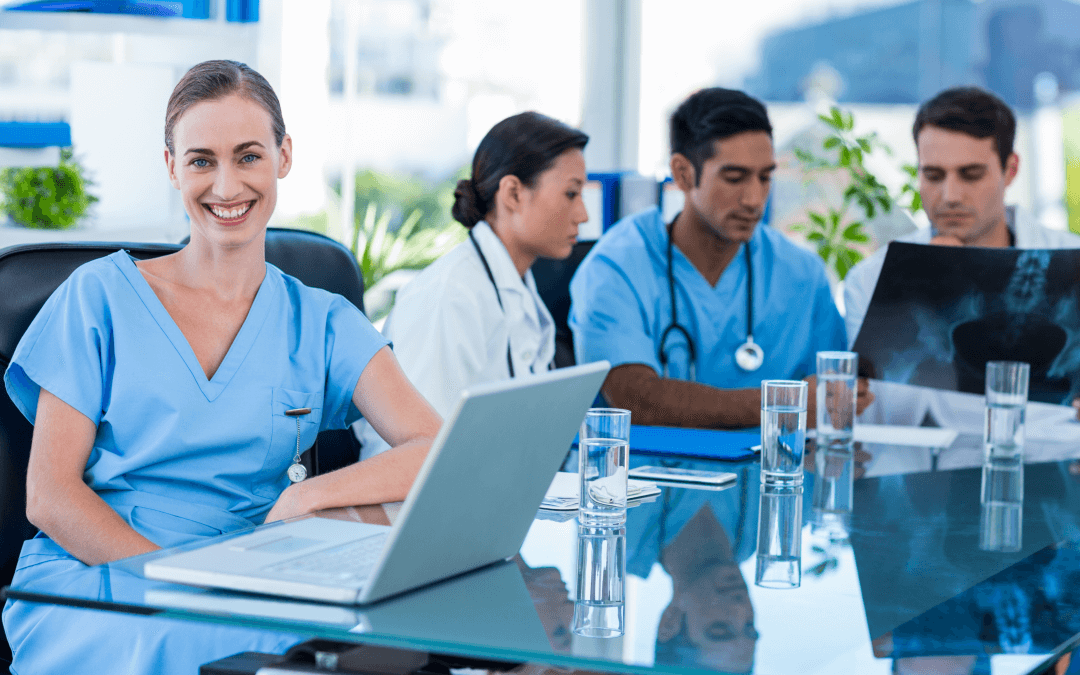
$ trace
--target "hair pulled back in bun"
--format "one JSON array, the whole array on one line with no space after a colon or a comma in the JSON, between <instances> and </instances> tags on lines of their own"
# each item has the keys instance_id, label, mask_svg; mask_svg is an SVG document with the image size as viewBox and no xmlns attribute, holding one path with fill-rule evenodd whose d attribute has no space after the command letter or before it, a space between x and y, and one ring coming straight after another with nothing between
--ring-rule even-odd
<instances>
[{"instance_id":1,"label":"hair pulled back in bun","mask_svg":"<svg viewBox=\"0 0 1080 675\"><path fill-rule=\"evenodd\" d=\"M508 118L495 125L482 140L474 156L471 179L459 181L455 193L455 202L452 208L452 217L468 228L473 227L495 209L495 198L501 179L508 175L516 176L525 186L533 187L538 176L551 167L562 153L570 149L584 149L589 137L582 132L554 119L535 112L525 112Z\"/></svg>"},{"instance_id":2,"label":"hair pulled back in bun","mask_svg":"<svg viewBox=\"0 0 1080 675\"><path fill-rule=\"evenodd\" d=\"M480 198L471 179L458 181L454 194L454 203L452 207L452 214L453 218L468 228L475 226L479 221L483 220L488 209L486 205L482 203Z\"/></svg>"}]
</instances>

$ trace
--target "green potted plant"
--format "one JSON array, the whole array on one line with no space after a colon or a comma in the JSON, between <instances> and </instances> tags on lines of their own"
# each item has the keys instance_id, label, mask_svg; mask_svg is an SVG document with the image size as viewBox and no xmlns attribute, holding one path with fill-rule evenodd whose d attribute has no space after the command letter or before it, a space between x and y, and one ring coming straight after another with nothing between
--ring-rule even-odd
<instances>
[{"instance_id":1,"label":"green potted plant","mask_svg":"<svg viewBox=\"0 0 1080 675\"><path fill-rule=\"evenodd\" d=\"M37 167L9 168L0 170L0 210L15 223L24 227L38 229L62 230L72 228L98 198L88 192L91 182L85 177L83 168L74 158L70 147L61 151L61 163L55 167Z\"/></svg>"}]
</instances>

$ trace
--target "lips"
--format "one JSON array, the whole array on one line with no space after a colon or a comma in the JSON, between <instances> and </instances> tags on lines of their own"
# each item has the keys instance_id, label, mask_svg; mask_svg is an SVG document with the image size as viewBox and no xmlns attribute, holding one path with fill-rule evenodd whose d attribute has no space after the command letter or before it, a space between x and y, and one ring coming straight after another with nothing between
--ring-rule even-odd
<instances>
[{"instance_id":1,"label":"lips","mask_svg":"<svg viewBox=\"0 0 1080 675\"><path fill-rule=\"evenodd\" d=\"M202 204L217 220L228 223L233 222L240 222L245 218L254 204L254 200L231 204Z\"/></svg>"}]
</instances>

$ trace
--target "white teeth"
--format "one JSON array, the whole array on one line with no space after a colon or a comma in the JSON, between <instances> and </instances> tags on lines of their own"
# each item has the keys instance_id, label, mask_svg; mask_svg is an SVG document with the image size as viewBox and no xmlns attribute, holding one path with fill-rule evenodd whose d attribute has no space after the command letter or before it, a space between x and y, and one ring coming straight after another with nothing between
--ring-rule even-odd
<instances>
[{"instance_id":1,"label":"white teeth","mask_svg":"<svg viewBox=\"0 0 1080 675\"><path fill-rule=\"evenodd\" d=\"M228 210L223 209L215 206L210 206L210 210L219 218L225 220L230 220L238 218L247 212L251 205L250 202L241 206Z\"/></svg>"}]
</instances>

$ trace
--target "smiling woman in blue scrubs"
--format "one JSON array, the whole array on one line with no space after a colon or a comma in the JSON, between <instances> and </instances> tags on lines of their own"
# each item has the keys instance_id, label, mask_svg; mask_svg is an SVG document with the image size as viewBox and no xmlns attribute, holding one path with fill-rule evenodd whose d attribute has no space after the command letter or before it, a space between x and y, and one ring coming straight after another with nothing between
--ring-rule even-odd
<instances>
[{"instance_id":1,"label":"smiling woman in blue scrubs","mask_svg":"<svg viewBox=\"0 0 1080 675\"><path fill-rule=\"evenodd\" d=\"M171 183L179 190L191 222L191 242L179 253L139 262L123 251L79 267L46 303L19 344L4 380L13 401L35 426L28 472L28 519L42 531L24 545L13 584L26 590L61 593L87 564L97 564L328 507L401 500L405 496L442 421L406 379L384 340L355 307L339 296L307 287L264 261L265 228L276 204L276 183L290 172L292 149L276 97L264 78L242 64L217 60L196 66L178 83L167 108L164 154ZM9 601L2 617L15 657L13 672L196 672L199 664L246 649L280 650L299 638L231 628L208 629L195 635L174 623ZM302 480L297 451L309 447L321 429L344 428L361 413L395 448L379 456L333 473Z\"/></svg>"}]
</instances>

